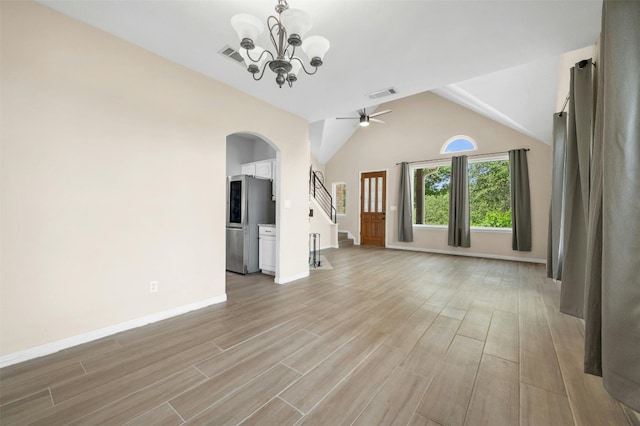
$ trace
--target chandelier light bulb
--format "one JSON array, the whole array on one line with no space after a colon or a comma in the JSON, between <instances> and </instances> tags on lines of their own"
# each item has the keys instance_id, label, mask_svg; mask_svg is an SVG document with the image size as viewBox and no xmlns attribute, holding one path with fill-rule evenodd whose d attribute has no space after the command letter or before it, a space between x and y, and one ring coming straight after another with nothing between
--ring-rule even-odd
<instances>
[{"instance_id":1,"label":"chandelier light bulb","mask_svg":"<svg viewBox=\"0 0 640 426\"><path fill-rule=\"evenodd\" d=\"M330 42L325 38L321 36L315 35L306 38L302 44L302 49L307 55L310 59L313 66L318 66L322 65L324 56L330 47ZM314 59L320 60L318 65L314 65Z\"/></svg>"},{"instance_id":2,"label":"chandelier light bulb","mask_svg":"<svg viewBox=\"0 0 640 426\"><path fill-rule=\"evenodd\" d=\"M312 21L310 16L304 11L297 9L286 9L281 15L281 23L286 29L288 37L288 42L293 46L298 46L302 44L302 40L312 26Z\"/></svg>"},{"instance_id":3,"label":"chandelier light bulb","mask_svg":"<svg viewBox=\"0 0 640 426\"><path fill-rule=\"evenodd\" d=\"M240 49L239 52L243 59L248 69L252 73L256 74L268 58L268 55L264 54L263 56L264 49L258 46L254 46L254 48L250 51L246 49Z\"/></svg>"},{"instance_id":4,"label":"chandelier light bulb","mask_svg":"<svg viewBox=\"0 0 640 426\"><path fill-rule=\"evenodd\" d=\"M241 46L247 49L252 49L253 47L245 47L243 44L248 45L250 41L252 46L257 39L257 38L264 30L264 23L254 16L249 14L236 14L231 19L231 25L236 31L241 41Z\"/></svg>"}]
</instances>

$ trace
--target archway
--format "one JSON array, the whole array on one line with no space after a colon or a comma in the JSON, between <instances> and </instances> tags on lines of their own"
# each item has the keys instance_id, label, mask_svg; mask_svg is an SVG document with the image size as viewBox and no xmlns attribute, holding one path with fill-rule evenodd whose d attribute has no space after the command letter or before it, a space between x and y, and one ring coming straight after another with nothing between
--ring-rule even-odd
<instances>
[{"instance_id":1,"label":"archway","mask_svg":"<svg viewBox=\"0 0 640 426\"><path fill-rule=\"evenodd\" d=\"M277 225L279 221L280 165L280 151L276 145L261 135L251 132L237 132L227 136L226 149L227 202L223 204L226 209L226 269L239 275L248 276L257 272L274 275L279 259L279 231ZM259 240L256 220L257 210L272 210L272 216L262 214L260 221L264 223L274 223L275 246L272 250L275 254L272 268L261 270L258 262L259 252ZM249 182L253 182L251 188L261 188L251 190L252 195L239 198L233 195L241 185L241 181L246 182L245 186L249 190ZM245 212L247 205L254 212L251 218ZM242 209L232 213L235 206L242 205ZM250 180L239 176L253 176ZM270 180L271 184L265 184L264 180ZM229 216L235 214L235 219Z\"/></svg>"}]
</instances>

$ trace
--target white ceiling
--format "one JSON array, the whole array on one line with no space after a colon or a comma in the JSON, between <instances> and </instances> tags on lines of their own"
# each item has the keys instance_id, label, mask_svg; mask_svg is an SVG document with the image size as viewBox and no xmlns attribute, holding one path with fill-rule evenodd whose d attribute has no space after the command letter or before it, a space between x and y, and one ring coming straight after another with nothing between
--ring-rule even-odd
<instances>
[{"instance_id":1,"label":"white ceiling","mask_svg":"<svg viewBox=\"0 0 640 426\"><path fill-rule=\"evenodd\" d=\"M217 53L226 45L238 48L239 41L229 22L235 13L250 13L264 20L272 13L276 0L147 0L40 0L43 4L240 90L306 119L311 123L312 151L321 162L326 162L342 143L335 140L354 130L348 120L335 127L334 117L352 114L355 110L433 89L440 89L437 93L470 107L484 105L486 114L501 117L525 133L548 143L550 138L549 119L554 107L559 54L594 44L599 32L602 0L532 0L471 1L294 0L289 0L290 7L303 9L313 17L314 25L309 34L323 35L331 41L331 48L325 57L324 64L314 76L300 75L293 88L278 88L269 69L263 81L255 82L243 67ZM373 102L366 94L393 86L399 94ZM267 48L268 37L264 33L256 43ZM332 120L320 126L314 122ZM546 117L539 111L549 109Z\"/></svg>"}]
</instances>

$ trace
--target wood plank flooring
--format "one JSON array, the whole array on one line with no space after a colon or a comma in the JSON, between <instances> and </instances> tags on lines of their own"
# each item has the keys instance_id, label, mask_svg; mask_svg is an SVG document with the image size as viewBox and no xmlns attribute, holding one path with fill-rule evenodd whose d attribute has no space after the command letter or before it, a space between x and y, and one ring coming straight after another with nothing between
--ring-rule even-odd
<instances>
[{"instance_id":1,"label":"wood plank flooring","mask_svg":"<svg viewBox=\"0 0 640 426\"><path fill-rule=\"evenodd\" d=\"M605 391L599 378L582 374L583 326L577 319L558 313L559 285L545 278L545 266L514 262L450 256L355 246L323 252L334 270L312 270L308 278L282 286L274 284L271 277L259 274L248 276L227 274L227 302L0 370L0 424L83 425L111 424L116 425L424 425L639 425L638 414L614 401Z\"/></svg>"}]
</instances>

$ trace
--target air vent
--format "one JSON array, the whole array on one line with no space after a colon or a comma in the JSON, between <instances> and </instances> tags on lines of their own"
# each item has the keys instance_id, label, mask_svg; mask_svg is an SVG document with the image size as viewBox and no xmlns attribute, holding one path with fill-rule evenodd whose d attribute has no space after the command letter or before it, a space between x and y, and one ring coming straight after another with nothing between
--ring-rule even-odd
<instances>
[{"instance_id":1,"label":"air vent","mask_svg":"<svg viewBox=\"0 0 640 426\"><path fill-rule=\"evenodd\" d=\"M376 99L396 94L397 92L395 88L389 88L387 89L386 89L368 94L369 99Z\"/></svg>"},{"instance_id":2,"label":"air vent","mask_svg":"<svg viewBox=\"0 0 640 426\"><path fill-rule=\"evenodd\" d=\"M238 51L234 49L229 46L224 46L218 53L230 59L239 64L243 64L244 61L242 57Z\"/></svg>"}]
</instances>

